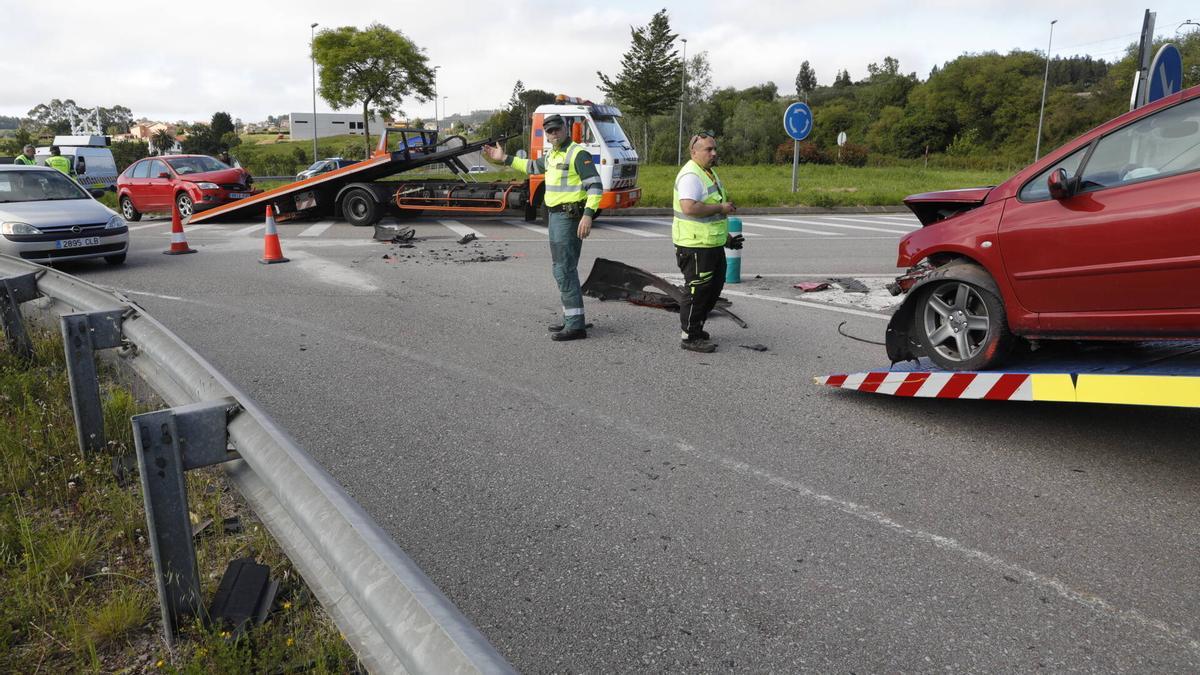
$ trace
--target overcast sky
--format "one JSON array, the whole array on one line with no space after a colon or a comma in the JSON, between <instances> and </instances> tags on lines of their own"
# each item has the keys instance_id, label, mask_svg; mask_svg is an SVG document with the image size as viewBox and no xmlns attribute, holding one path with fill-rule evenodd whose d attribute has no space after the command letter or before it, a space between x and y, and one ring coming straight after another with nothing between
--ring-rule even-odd
<instances>
[{"instance_id":1,"label":"overcast sky","mask_svg":"<svg viewBox=\"0 0 1200 675\"><path fill-rule=\"evenodd\" d=\"M1032 0L979 1L968 5L957 0L813 2L793 0L737 0L645 3L617 0L576 4L526 0L342 3L325 1L168 3L132 0L116 3L0 1L4 21L0 29L0 115L23 115L39 102L71 98L84 107L126 105L136 116L159 120L207 120L218 110L248 122L274 114L311 110L310 22L326 27L383 23L410 37L440 69L437 86L450 114L503 107L517 78L528 87L601 100L596 70L615 76L630 42L630 27L645 25L659 8L667 7L673 30L687 40L687 53L708 52L714 86L744 87L774 81L781 93L794 92L794 77L802 60L810 61L821 84L829 84L838 70L846 68L854 79L865 77L867 65L890 55L899 59L901 69L926 78L931 68L966 52L1046 50L1050 21L1054 18L1053 55L1088 54L1108 60L1118 59L1140 31L1144 5L1111 0L1067 4ZM1173 35L1184 20L1200 21L1200 2L1177 0L1156 3L1158 35ZM410 116L433 117L433 103L408 100L401 107ZM318 111L332 110L318 98Z\"/></svg>"}]
</instances>

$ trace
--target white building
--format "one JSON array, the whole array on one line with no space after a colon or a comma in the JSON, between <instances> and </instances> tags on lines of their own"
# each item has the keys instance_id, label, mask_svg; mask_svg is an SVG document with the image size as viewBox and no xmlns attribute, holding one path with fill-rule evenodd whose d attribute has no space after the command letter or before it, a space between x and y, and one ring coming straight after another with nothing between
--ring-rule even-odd
<instances>
[{"instance_id":1,"label":"white building","mask_svg":"<svg viewBox=\"0 0 1200 675\"><path fill-rule=\"evenodd\" d=\"M362 116L358 114L317 113L317 138L342 135L364 135L365 131ZM313 139L312 122L313 116L311 112L294 112L289 114L290 122L290 140ZM378 116L370 121L370 132L379 133L385 125L384 120Z\"/></svg>"}]
</instances>

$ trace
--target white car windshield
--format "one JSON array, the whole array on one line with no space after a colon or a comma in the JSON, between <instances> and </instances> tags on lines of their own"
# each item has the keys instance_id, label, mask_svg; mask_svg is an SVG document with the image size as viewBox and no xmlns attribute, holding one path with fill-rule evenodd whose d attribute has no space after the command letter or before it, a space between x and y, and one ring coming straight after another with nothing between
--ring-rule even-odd
<instances>
[{"instance_id":1,"label":"white car windshield","mask_svg":"<svg viewBox=\"0 0 1200 675\"><path fill-rule=\"evenodd\" d=\"M166 161L179 175L184 175L224 170L230 167L215 159L205 156L198 157L185 157L167 158Z\"/></svg>"},{"instance_id":2,"label":"white car windshield","mask_svg":"<svg viewBox=\"0 0 1200 675\"><path fill-rule=\"evenodd\" d=\"M72 180L58 171L0 171L0 203L82 199L91 199L91 196Z\"/></svg>"}]
</instances>

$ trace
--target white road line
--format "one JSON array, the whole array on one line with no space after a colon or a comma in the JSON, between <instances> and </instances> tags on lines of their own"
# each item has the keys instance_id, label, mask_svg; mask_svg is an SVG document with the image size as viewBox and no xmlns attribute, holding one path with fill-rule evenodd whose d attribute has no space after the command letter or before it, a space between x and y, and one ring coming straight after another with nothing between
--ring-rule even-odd
<instances>
[{"instance_id":1,"label":"white road line","mask_svg":"<svg viewBox=\"0 0 1200 675\"><path fill-rule=\"evenodd\" d=\"M544 227L529 224L529 223L518 221L500 221L506 224L518 227L548 237L548 229Z\"/></svg>"},{"instance_id":2,"label":"white road line","mask_svg":"<svg viewBox=\"0 0 1200 675\"><path fill-rule=\"evenodd\" d=\"M458 221L448 220L440 220L437 222L460 236L465 236L470 234L474 234L476 238L484 238L487 236L478 231L465 225Z\"/></svg>"},{"instance_id":3,"label":"white road line","mask_svg":"<svg viewBox=\"0 0 1200 675\"><path fill-rule=\"evenodd\" d=\"M918 220L911 216L876 216L880 219L907 225L916 226L920 224Z\"/></svg>"},{"instance_id":4,"label":"white road line","mask_svg":"<svg viewBox=\"0 0 1200 675\"><path fill-rule=\"evenodd\" d=\"M888 321L891 317L886 315L844 307L777 297L762 295L750 292L732 291L726 286L722 293L735 296L770 301L845 314Z\"/></svg>"},{"instance_id":5,"label":"white road line","mask_svg":"<svg viewBox=\"0 0 1200 675\"><path fill-rule=\"evenodd\" d=\"M756 227L818 235L834 237L839 236L843 236L843 233L837 232L821 231L777 225L773 225L762 223L752 222L743 220L743 227Z\"/></svg>"},{"instance_id":6,"label":"white road line","mask_svg":"<svg viewBox=\"0 0 1200 675\"><path fill-rule=\"evenodd\" d=\"M778 217L768 218L772 221L787 222L810 225L860 230L883 232L893 234L906 234L907 230L889 229L859 225L853 225L812 220Z\"/></svg>"},{"instance_id":7,"label":"white road line","mask_svg":"<svg viewBox=\"0 0 1200 675\"><path fill-rule=\"evenodd\" d=\"M185 299L181 297L131 290L129 289L119 289L122 293L130 295L140 295L175 301L181 301Z\"/></svg>"},{"instance_id":8,"label":"white road line","mask_svg":"<svg viewBox=\"0 0 1200 675\"><path fill-rule=\"evenodd\" d=\"M139 225L135 226L131 226L127 229L130 231L136 231L165 225L169 227L171 223L158 222L152 223Z\"/></svg>"},{"instance_id":9,"label":"white road line","mask_svg":"<svg viewBox=\"0 0 1200 675\"><path fill-rule=\"evenodd\" d=\"M594 229L610 230L643 237L654 238L664 238L669 235L659 233L608 224L594 224Z\"/></svg>"},{"instance_id":10,"label":"white road line","mask_svg":"<svg viewBox=\"0 0 1200 675\"><path fill-rule=\"evenodd\" d=\"M189 225L184 227L185 232L193 232L200 231L208 229L212 229L216 227L215 225L207 224L199 224L193 226Z\"/></svg>"},{"instance_id":11,"label":"white road line","mask_svg":"<svg viewBox=\"0 0 1200 675\"><path fill-rule=\"evenodd\" d=\"M297 235L301 237L317 237L322 234L334 224L333 220L315 223Z\"/></svg>"},{"instance_id":12,"label":"white road line","mask_svg":"<svg viewBox=\"0 0 1200 675\"><path fill-rule=\"evenodd\" d=\"M839 216L828 216L828 218L832 219L864 223L879 224L878 220L868 220L864 218L859 218ZM920 224L914 224L910 227L915 228Z\"/></svg>"},{"instance_id":13,"label":"white road line","mask_svg":"<svg viewBox=\"0 0 1200 675\"><path fill-rule=\"evenodd\" d=\"M231 236L248 235L258 230L265 229L266 223L264 223L253 225L233 231Z\"/></svg>"}]
</instances>

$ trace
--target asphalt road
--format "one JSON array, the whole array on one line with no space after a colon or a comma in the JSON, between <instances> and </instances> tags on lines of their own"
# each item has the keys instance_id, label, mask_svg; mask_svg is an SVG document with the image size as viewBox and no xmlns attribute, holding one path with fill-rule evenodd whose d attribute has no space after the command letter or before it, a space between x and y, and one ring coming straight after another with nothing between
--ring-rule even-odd
<instances>
[{"instance_id":1,"label":"asphalt road","mask_svg":"<svg viewBox=\"0 0 1200 675\"><path fill-rule=\"evenodd\" d=\"M1200 670L1200 501L1196 411L1082 405L893 399L815 387L811 376L885 365L882 348L839 337L836 328L880 340L886 317L782 302L797 297L790 284L807 277L893 275L897 237L917 224L906 216L747 216L744 282L728 294L748 330L719 317L708 325L721 350L704 356L679 350L677 317L662 310L588 299L589 339L553 344L544 327L558 316L544 230L511 220L421 219L412 249L370 241L370 231L326 222L280 225L287 265L259 265L262 233L253 223L191 228L187 235L196 255L168 257L166 220L138 224L126 266L72 265L69 272L128 292L264 406L366 508L515 667L525 672L774 672L1053 671L1195 672ZM599 256L657 272L675 272L666 219L606 220L584 246L583 275ZM484 236L460 247L463 226Z\"/></svg>"}]
</instances>

